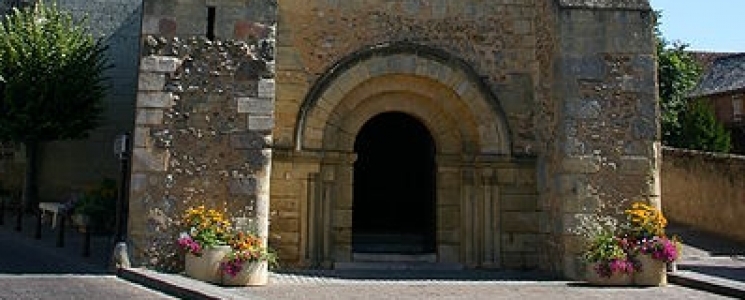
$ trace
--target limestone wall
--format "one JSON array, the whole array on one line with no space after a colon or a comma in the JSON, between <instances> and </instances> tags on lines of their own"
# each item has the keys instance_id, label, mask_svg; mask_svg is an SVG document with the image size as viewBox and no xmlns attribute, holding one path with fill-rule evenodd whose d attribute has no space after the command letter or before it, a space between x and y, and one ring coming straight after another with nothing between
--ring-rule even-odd
<instances>
[{"instance_id":1,"label":"limestone wall","mask_svg":"<svg viewBox=\"0 0 745 300\"><path fill-rule=\"evenodd\" d=\"M552 211L560 212L561 242L556 242L564 256L563 273L570 277L581 277L583 267L578 254L582 251L583 241L571 233L578 226L583 214L595 214L620 215L631 201L648 201L659 206L659 134L654 42L652 28L654 21L652 12L645 6L633 6L620 9L592 9L574 4L583 1L562 1L566 4L559 11L559 48L555 89L560 115L556 130L555 152L550 156L549 165L553 167L553 189L549 194L549 201L561 204Z\"/></svg>"},{"instance_id":2,"label":"limestone wall","mask_svg":"<svg viewBox=\"0 0 745 300\"><path fill-rule=\"evenodd\" d=\"M575 278L582 267L577 259L583 241L570 233L580 214L615 213L628 201L657 198L658 135L652 15L647 1L446 1L419 2L413 1L282 1L279 6L277 126L274 133L276 148L329 151L321 146L328 132L323 122L308 125L312 130L309 144L304 144L296 126L306 98L327 72L339 71L341 61L359 54L361 50L405 42L441 50L468 64L494 95L498 114L506 119L510 144L509 156L533 158L534 175L520 193L525 193L519 212L510 212L508 206L500 203L500 224L494 227L500 237L501 266L525 260ZM272 188L284 206L295 209L290 215L302 220L305 189L309 188L308 173L292 173L302 165L323 175L323 167L312 162L324 160L321 153L301 161L294 157L278 162L286 172L277 185L295 187L296 193ZM406 61L373 56L370 60L361 62L337 88L332 88L322 100L340 98L365 79L383 74L406 73ZM462 201L467 202L469 175L443 182L448 188L446 195L461 193ZM345 118L333 101L321 101L321 111L327 111L333 121ZM278 219L284 231L307 230L299 220ZM461 241L459 250L464 261L474 254L467 241ZM510 188L500 187L500 201L515 197L505 193ZM458 81L457 76L436 76L434 80ZM413 80L409 84L413 90L424 87ZM463 221L469 215L464 213L457 224L467 226ZM299 242L299 256L306 251ZM524 224L519 230L507 225ZM460 206L461 212L468 211L468 206ZM466 168L457 171L470 174ZM340 179L329 175L335 183ZM417 75L431 76L426 72Z\"/></svg>"},{"instance_id":3,"label":"limestone wall","mask_svg":"<svg viewBox=\"0 0 745 300\"><path fill-rule=\"evenodd\" d=\"M363 124L370 113L398 110L410 113L423 121L438 138L438 167L438 253L441 262L460 262L470 266L525 268L538 267L537 253L541 242L538 231L541 208L536 201L535 155L543 151L538 142L536 124L544 121L541 112L546 110L541 96L551 85L543 82L544 91L535 90L541 80L540 70L549 75L551 68L550 39L538 41L539 37L550 37L554 26L547 16L552 16L553 1L279 1L276 129L274 133L275 147L285 153L275 159L272 183L272 212L282 217L272 220L272 236L283 245L281 253L287 261L310 264L319 259L349 260L348 241L351 237L351 227L334 217L350 214L352 181L348 160L354 161L354 153L342 146L357 135L353 128L334 131L345 122ZM335 211L328 221L330 234L317 237L311 232L318 229L306 223L314 201L332 201ZM331 121L310 115L305 126L303 116L304 103L330 72L339 73L338 80L317 103L317 112L330 116ZM471 114L461 112L463 103L482 101L478 84L484 84L491 101ZM409 93L402 101L382 100L380 105L359 95L363 93L388 95L388 99L395 99L395 93ZM486 132L503 130L506 139ZM504 119L501 125L494 122L494 115ZM471 78L464 68L475 72ZM510 154L526 157L516 160ZM504 235L493 231L504 229Z\"/></svg>"},{"instance_id":4,"label":"limestone wall","mask_svg":"<svg viewBox=\"0 0 745 300\"><path fill-rule=\"evenodd\" d=\"M536 1L431 1L427 2L409 1L354 1L291 0L279 2L280 22L278 36L278 115L275 137L278 146L292 148L296 116L303 100L316 80L342 60L365 48L384 44L404 41L443 50L468 62L484 80L500 100L498 104L507 114L514 139L513 148L515 153L532 154L536 152L534 130L534 105L537 101L534 88L538 83L539 62L536 58L536 25L543 17L536 8Z\"/></svg>"},{"instance_id":5,"label":"limestone wall","mask_svg":"<svg viewBox=\"0 0 745 300\"><path fill-rule=\"evenodd\" d=\"M181 1L177 4L164 1L145 1L139 82L137 95L130 204L129 238L137 264L170 269L178 268L177 251L174 247L179 228L174 226L186 207L198 205L224 210L229 217L250 217L259 235L267 237L271 153L269 149L274 121L274 30L275 10L271 1ZM215 12L214 25L208 25L207 13L211 10ZM208 28L213 28L215 40L207 40Z\"/></svg>"},{"instance_id":6,"label":"limestone wall","mask_svg":"<svg viewBox=\"0 0 745 300\"><path fill-rule=\"evenodd\" d=\"M663 212L669 220L740 241L745 241L745 230L742 230L742 218L745 213L745 157L730 155L708 153L669 148L665 148L663 153L662 180L662 204Z\"/></svg>"}]
</instances>

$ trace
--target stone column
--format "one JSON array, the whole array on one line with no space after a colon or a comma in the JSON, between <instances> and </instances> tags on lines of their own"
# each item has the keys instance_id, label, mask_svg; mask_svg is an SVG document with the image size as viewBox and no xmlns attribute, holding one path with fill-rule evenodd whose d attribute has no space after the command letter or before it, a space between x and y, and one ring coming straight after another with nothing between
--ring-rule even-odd
<instances>
[{"instance_id":1,"label":"stone column","mask_svg":"<svg viewBox=\"0 0 745 300\"><path fill-rule=\"evenodd\" d=\"M462 222L467 222L462 219L461 207L462 190L460 169L457 167L458 163L451 157L442 156L437 158L437 205L436 218L437 244L438 262L447 263L462 263L461 256L462 249L464 249L463 240Z\"/></svg>"},{"instance_id":2,"label":"stone column","mask_svg":"<svg viewBox=\"0 0 745 300\"><path fill-rule=\"evenodd\" d=\"M244 112L248 114L248 132L262 136L265 141L271 141L272 137L271 133L274 128L275 83L274 79L261 79L258 83L258 89L257 98L249 98L238 102L238 113ZM252 151L253 155L259 155L263 164L256 164L254 174L257 184L255 193L256 199L256 206L257 234L261 237L264 244L268 244L269 228L270 194L271 171L272 151L270 147L271 142L259 144L264 146Z\"/></svg>"},{"instance_id":3,"label":"stone column","mask_svg":"<svg viewBox=\"0 0 745 300\"><path fill-rule=\"evenodd\" d=\"M495 170L491 167L485 167L480 171L481 175L482 192L484 201L483 212L484 217L482 225L483 227L483 256L481 259L481 266L487 268L495 268L499 267L500 255L500 241L501 237L499 225L500 206L499 203L499 190L497 185L497 181L495 177Z\"/></svg>"},{"instance_id":4,"label":"stone column","mask_svg":"<svg viewBox=\"0 0 745 300\"><path fill-rule=\"evenodd\" d=\"M469 267L474 267L477 265L479 249L479 231L480 219L478 205L478 190L475 171L472 167L462 167L461 172L462 191L461 198L461 218L462 222L461 227L462 236L461 241L461 261Z\"/></svg>"},{"instance_id":5,"label":"stone column","mask_svg":"<svg viewBox=\"0 0 745 300\"><path fill-rule=\"evenodd\" d=\"M261 237L262 241L265 245L268 244L269 230L270 193L271 162L272 154L271 149L261 149L261 155L266 158L268 163L264 164L261 169L257 171L255 175L257 184L256 189L256 208L257 230L257 234Z\"/></svg>"}]
</instances>

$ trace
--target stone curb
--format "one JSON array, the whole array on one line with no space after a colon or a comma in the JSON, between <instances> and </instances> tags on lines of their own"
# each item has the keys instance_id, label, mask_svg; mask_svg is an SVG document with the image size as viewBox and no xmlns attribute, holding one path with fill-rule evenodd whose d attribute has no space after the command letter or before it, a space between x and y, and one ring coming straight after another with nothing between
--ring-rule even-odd
<instances>
[{"instance_id":1,"label":"stone curb","mask_svg":"<svg viewBox=\"0 0 745 300\"><path fill-rule=\"evenodd\" d=\"M210 284L173 274L165 274L145 269L137 268L123 268L118 270L117 276L128 281L144 286L181 299L246 299L250 296L243 294L235 294L227 292L224 288ZM672 273L668 273L668 281L677 285L730 297L745 299L745 285L731 280L706 275L689 271L679 271Z\"/></svg>"},{"instance_id":2,"label":"stone curb","mask_svg":"<svg viewBox=\"0 0 745 300\"><path fill-rule=\"evenodd\" d=\"M691 271L679 271L672 273L668 273L668 282L694 289L701 290L721 295L731 297L742 299L745 299L745 284L742 287L738 286L736 282L718 277L709 276Z\"/></svg>"},{"instance_id":3,"label":"stone curb","mask_svg":"<svg viewBox=\"0 0 745 300\"><path fill-rule=\"evenodd\" d=\"M162 274L157 272L139 268L120 268L117 273L117 276L126 280L163 293L172 296L182 299L245 299L250 298L245 295L240 295L224 292L223 288L199 281L183 277L179 275Z\"/></svg>"}]
</instances>

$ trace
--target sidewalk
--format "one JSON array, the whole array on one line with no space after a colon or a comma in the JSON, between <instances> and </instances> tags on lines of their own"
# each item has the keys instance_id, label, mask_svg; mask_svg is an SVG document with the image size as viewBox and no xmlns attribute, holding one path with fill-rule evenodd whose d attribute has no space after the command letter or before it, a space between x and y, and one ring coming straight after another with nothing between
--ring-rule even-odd
<instances>
[{"instance_id":1,"label":"sidewalk","mask_svg":"<svg viewBox=\"0 0 745 300\"><path fill-rule=\"evenodd\" d=\"M327 300L332 299L477 299L491 300L496 299L544 300L549 299L626 299L630 300L647 299L730 299L727 297L673 284L663 287L642 288L638 287L607 287L589 286L582 283L532 278L536 273L512 271L479 271L473 270L448 272L451 276L443 276L443 272L421 271L413 271L401 277L399 272L371 271L310 271L295 273L272 273L270 285L263 287L222 287L201 282L176 274L165 274L142 269L122 270L120 275L124 278L184 299L269 299L276 300L309 299Z\"/></svg>"},{"instance_id":2,"label":"sidewalk","mask_svg":"<svg viewBox=\"0 0 745 300\"><path fill-rule=\"evenodd\" d=\"M625 288L591 287L577 282L561 281L537 272L467 270L442 272L424 271L412 271L398 272L311 270L305 271L272 273L270 286L258 288L228 288L205 283L177 274L166 274L139 268L123 269L118 272L120 278L181 298L192 299L385 299L393 298L404 299L436 298L443 299L542 299L551 298L584 299L589 298L638 299L642 298L675 299L724 298L720 295L745 299L745 262L742 258L745 247L693 231L681 226L671 226L669 232L680 235L686 243L682 258L679 264L680 271L669 275L670 286L666 288ZM34 240L35 220L31 215L25 219L23 232L14 231L15 219L6 213L5 225L0 226L0 234L8 239L36 246L19 260L1 260L0 269L10 274L106 274L113 242L109 236L96 236L92 238L91 257L82 257L82 235L71 228L67 228L64 248L56 247L56 232L46 223L42 228L42 240ZM58 262L53 265L34 265L34 256L55 256Z\"/></svg>"},{"instance_id":3,"label":"sidewalk","mask_svg":"<svg viewBox=\"0 0 745 300\"><path fill-rule=\"evenodd\" d=\"M142 269L120 270L120 277L184 298L197 299L364 299L372 298L383 299L391 298L408 299L428 298L501 299L521 298L521 300L555 298L580 299L591 298L637 299L642 298L667 299L692 299L726 297L745 298L745 249L743 245L691 230L683 226L670 225L668 232L680 236L684 242L684 248L677 272L669 273L670 286L666 288L629 288L589 287L576 282L557 281L541 273L508 271L481 271L475 270L451 272L389 272L313 270L295 272L273 273L271 286L260 288L226 288L200 282L179 275L159 273Z\"/></svg>"},{"instance_id":4,"label":"sidewalk","mask_svg":"<svg viewBox=\"0 0 745 300\"><path fill-rule=\"evenodd\" d=\"M733 297L745 298L745 243L737 243L723 238L697 231L683 225L671 224L667 230L667 234L680 236L683 242L683 251L678 265L678 271L669 275L670 282Z\"/></svg>"}]
</instances>

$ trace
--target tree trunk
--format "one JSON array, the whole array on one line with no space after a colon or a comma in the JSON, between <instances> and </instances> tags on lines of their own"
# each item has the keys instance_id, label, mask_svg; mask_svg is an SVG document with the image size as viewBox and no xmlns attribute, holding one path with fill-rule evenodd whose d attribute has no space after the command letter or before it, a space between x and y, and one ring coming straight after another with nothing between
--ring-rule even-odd
<instances>
[{"instance_id":1,"label":"tree trunk","mask_svg":"<svg viewBox=\"0 0 745 300\"><path fill-rule=\"evenodd\" d=\"M39 145L38 141L33 140L25 142L26 152L26 167L23 198L21 205L24 212L28 210L29 211L38 205L38 185L37 180L38 176L38 149Z\"/></svg>"}]
</instances>

